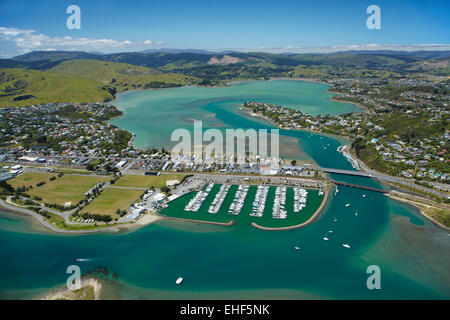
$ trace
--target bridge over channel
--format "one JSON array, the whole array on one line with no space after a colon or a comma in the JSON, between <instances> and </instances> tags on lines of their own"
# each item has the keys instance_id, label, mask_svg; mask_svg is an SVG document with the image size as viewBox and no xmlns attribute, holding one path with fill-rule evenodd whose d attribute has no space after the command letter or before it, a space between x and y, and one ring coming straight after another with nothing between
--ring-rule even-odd
<instances>
[{"instance_id":1,"label":"bridge over channel","mask_svg":"<svg viewBox=\"0 0 450 320\"><path fill-rule=\"evenodd\" d=\"M389 193L389 191L387 190L380 189L366 186L355 184L344 182L337 181L331 180L332 183L338 185L346 186L354 188L364 189L366 190L373 191L385 194Z\"/></svg>"}]
</instances>

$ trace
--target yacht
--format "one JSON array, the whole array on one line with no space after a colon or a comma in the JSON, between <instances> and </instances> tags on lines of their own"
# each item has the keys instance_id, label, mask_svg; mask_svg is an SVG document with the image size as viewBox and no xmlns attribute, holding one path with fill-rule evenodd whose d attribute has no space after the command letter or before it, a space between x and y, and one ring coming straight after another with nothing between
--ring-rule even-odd
<instances>
[{"instance_id":1,"label":"yacht","mask_svg":"<svg viewBox=\"0 0 450 320\"><path fill-rule=\"evenodd\" d=\"M350 248L350 245L348 244L342 244L342 246L346 248Z\"/></svg>"},{"instance_id":2,"label":"yacht","mask_svg":"<svg viewBox=\"0 0 450 320\"><path fill-rule=\"evenodd\" d=\"M263 186L259 185L254 199L252 213L251 211L250 216L261 217L262 217L265 209L266 200L269 189L269 186Z\"/></svg>"},{"instance_id":3,"label":"yacht","mask_svg":"<svg viewBox=\"0 0 450 320\"><path fill-rule=\"evenodd\" d=\"M216 195L208 210L209 213L213 214L217 214L219 211L222 205L222 204L226 197L230 188L230 185L222 185L219 190L219 191Z\"/></svg>"}]
</instances>

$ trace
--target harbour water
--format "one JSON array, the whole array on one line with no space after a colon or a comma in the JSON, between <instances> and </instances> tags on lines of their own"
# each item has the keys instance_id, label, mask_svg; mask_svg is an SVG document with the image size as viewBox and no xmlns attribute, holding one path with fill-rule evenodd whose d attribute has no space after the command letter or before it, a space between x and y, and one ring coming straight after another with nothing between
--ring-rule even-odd
<instances>
[{"instance_id":1,"label":"harbour water","mask_svg":"<svg viewBox=\"0 0 450 320\"><path fill-rule=\"evenodd\" d=\"M393 201L380 193L341 186L336 196L331 195L325 208L314 223L297 230L273 232L259 230L246 223L237 223L231 226L220 226L164 220L131 232L94 234L80 236L53 234L44 231L30 219L2 211L0 217L0 299L23 299L32 298L54 286L64 284L67 278L66 270L69 265L78 264L84 273L101 266L118 275L115 285L108 288L110 296L127 299L200 298L236 299L243 298L291 299L312 298L351 299L450 299L450 239L448 233L421 216L418 211L410 206ZM274 98L281 92L292 97L292 105L304 98L300 89L324 91L326 86L301 82L273 81L236 85L239 98L225 99L222 90L234 90L229 88L206 89L220 94L199 100L199 91L204 89L195 87L125 93L119 97L118 105L124 112L124 117L113 121L118 125L136 133L137 146L150 145L150 136L156 147L164 142L174 125L162 110L152 108L155 94L160 101L167 101L169 110L177 105L181 113L202 119L210 117L211 126L217 125L241 128L271 126L265 122L252 119L239 111L238 104L243 101L252 100L283 104ZM305 157L325 167L351 169L351 164L335 150L342 143L338 139L300 131L286 131L281 131ZM369 290L366 285L367 275L366 270L369 265L378 265L381 270L381 290ZM326 113L328 94L321 94L304 105ZM376 182L363 178L333 175L334 179L380 187ZM349 112L354 106L339 103L329 113ZM254 93L245 96L245 85L256 88ZM195 95L195 104L183 99L186 94ZM191 126L191 121L177 120L182 127ZM175 281L180 275L184 279L182 285L176 286ZM134 118L140 115L143 120L133 125ZM345 248L341 244L349 244L351 248ZM144 105L137 107L135 100ZM250 214L244 210L239 215ZM329 240L322 240L326 234Z\"/></svg>"},{"instance_id":2,"label":"harbour water","mask_svg":"<svg viewBox=\"0 0 450 320\"><path fill-rule=\"evenodd\" d=\"M195 195L195 193L189 193L173 201L168 208L162 211L161 214L171 217L204 221L209 221L222 223L226 223L232 220L237 224L242 224L247 228L253 221L262 227L276 228L297 225L307 221L313 214L319 206L324 196L319 196L319 190L308 190L308 194L306 206L299 213L294 213L293 207L294 199L294 192L292 188L288 188L286 192L286 203L285 207L288 214L286 219L274 219L272 215L276 187L270 185L262 217L251 216L252 206L257 190L257 186L250 186L247 197L241 212L239 215L227 214L238 188L236 185L230 187L230 190L217 214L211 214L208 209L219 189L221 185L214 185L211 191L206 198L199 210L194 212L184 210L185 206Z\"/></svg>"},{"instance_id":3,"label":"harbour water","mask_svg":"<svg viewBox=\"0 0 450 320\"><path fill-rule=\"evenodd\" d=\"M230 87L214 88L185 87L181 88L146 91L127 92L120 94L114 104L125 113L122 117L114 119L111 123L136 134L134 145L141 148L150 147L172 146L176 143L170 140L172 132L179 127L193 131L193 120L202 120L203 129L216 128L222 130L228 128L272 129L273 127L265 121L254 118L249 118L240 107L246 101L268 102L289 107L313 114L338 114L359 110L355 105L328 100L334 95L325 90L329 87L322 84L296 81L280 80L267 82L259 81L238 83ZM310 160L314 159L313 149L327 147L337 148L338 144L327 146L328 142L313 147L309 140L315 137L303 132L294 132L283 130L280 133L280 142L283 146L280 151L281 155L290 158Z\"/></svg>"}]
</instances>

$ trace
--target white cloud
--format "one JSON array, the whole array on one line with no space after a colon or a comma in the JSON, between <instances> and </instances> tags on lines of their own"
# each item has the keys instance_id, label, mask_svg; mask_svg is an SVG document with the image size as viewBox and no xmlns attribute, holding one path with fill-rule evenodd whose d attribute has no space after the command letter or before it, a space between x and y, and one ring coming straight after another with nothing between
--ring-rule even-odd
<instances>
[{"instance_id":1,"label":"white cloud","mask_svg":"<svg viewBox=\"0 0 450 320\"><path fill-rule=\"evenodd\" d=\"M43 51L65 50L76 51L88 51L115 52L128 50L131 51L137 51L147 49L151 46L156 47L164 45L163 41L159 40L155 42L148 39L143 41L135 42L128 40L101 39L81 37L77 38L72 38L71 36L55 37L51 37L30 29L21 29L10 27L0 27L0 57L11 57L16 55L38 50ZM210 51L229 51L252 52L285 53L328 53L351 50L385 50L408 51L431 50L450 50L450 44L426 44L404 45L374 44L355 44L351 45L342 45L315 47L309 46L288 46L277 48L262 47L244 48L232 48L210 49Z\"/></svg>"},{"instance_id":2,"label":"white cloud","mask_svg":"<svg viewBox=\"0 0 450 320\"><path fill-rule=\"evenodd\" d=\"M210 51L223 51L227 50L231 51L250 52L284 53L329 53L352 50L383 50L406 51L437 51L450 50L450 44L424 44L402 45L378 44L365 44L361 45L355 44L353 45L346 45L324 46L320 47L304 46L299 47L287 46L279 48L271 48L261 47L249 48L215 49Z\"/></svg>"},{"instance_id":3,"label":"white cloud","mask_svg":"<svg viewBox=\"0 0 450 320\"><path fill-rule=\"evenodd\" d=\"M128 40L122 41L111 39L99 39L82 37L78 38L73 38L69 36L59 37L50 37L31 29L27 30L8 27L0 27L0 56L12 56L38 50L42 51L59 50L95 51L101 50L134 49L145 49L142 47L154 44L151 40L146 40L142 42L135 42ZM158 40L155 45L160 45Z\"/></svg>"}]
</instances>

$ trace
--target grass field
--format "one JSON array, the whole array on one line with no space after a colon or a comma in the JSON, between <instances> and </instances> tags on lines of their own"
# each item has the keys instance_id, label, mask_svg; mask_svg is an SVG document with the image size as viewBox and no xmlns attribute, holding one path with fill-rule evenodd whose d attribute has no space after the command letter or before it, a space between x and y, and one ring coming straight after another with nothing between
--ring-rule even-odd
<instances>
[{"instance_id":1,"label":"grass field","mask_svg":"<svg viewBox=\"0 0 450 320\"><path fill-rule=\"evenodd\" d=\"M58 175L52 173L36 172L26 172L12 179L7 181L8 184L15 188L21 187L24 186L26 187L31 186L35 187L38 182L44 181L47 183L52 176L56 176Z\"/></svg>"},{"instance_id":2,"label":"grass field","mask_svg":"<svg viewBox=\"0 0 450 320\"><path fill-rule=\"evenodd\" d=\"M139 200L141 195L143 192L142 190L124 189L120 189L112 188L108 187L95 199L87 206L81 211L82 214L86 212L93 214L109 215L114 218L119 217L115 214L117 209L124 210L129 210L130 204Z\"/></svg>"},{"instance_id":3,"label":"grass field","mask_svg":"<svg viewBox=\"0 0 450 320\"><path fill-rule=\"evenodd\" d=\"M51 174L41 173L36 173L41 176L34 177L33 184L33 189L27 192L29 195L41 197L43 202L47 203L63 205L67 202L71 202L72 205L76 204L85 197L85 192L87 191L100 181L107 181L109 178L74 175L66 175L57 178L53 181L49 181ZM46 181L46 184L36 188L36 183L41 181ZM18 177L19 179L29 173L26 173ZM48 175L46 180L43 179L44 175Z\"/></svg>"},{"instance_id":4,"label":"grass field","mask_svg":"<svg viewBox=\"0 0 450 320\"><path fill-rule=\"evenodd\" d=\"M90 79L80 77L73 75L64 75L46 71L31 70L25 69L0 69L0 107L11 106L25 106L33 104L56 102L79 102L102 101L112 100L113 96L105 87L103 83Z\"/></svg>"},{"instance_id":5,"label":"grass field","mask_svg":"<svg viewBox=\"0 0 450 320\"><path fill-rule=\"evenodd\" d=\"M53 170L57 173L73 174L85 174L89 175L93 173L93 172L86 170L82 169L66 168L56 168Z\"/></svg>"},{"instance_id":6,"label":"grass field","mask_svg":"<svg viewBox=\"0 0 450 320\"><path fill-rule=\"evenodd\" d=\"M162 174L158 176L152 176L130 175L125 175L120 178L115 184L115 186L132 187L136 187L147 188L153 186L156 188L160 188L166 186L166 181L171 180L177 180L181 181L186 174Z\"/></svg>"},{"instance_id":7,"label":"grass field","mask_svg":"<svg viewBox=\"0 0 450 320\"><path fill-rule=\"evenodd\" d=\"M99 61L97 60L67 60L50 69L52 72L63 75L70 75L98 81L106 85L111 85L115 87L120 91L124 89L139 88L143 88L147 85L153 82L158 82L166 84L179 85L184 85L197 82L199 78L176 73L163 73L159 70L145 67L132 65L124 63Z\"/></svg>"}]
</instances>

